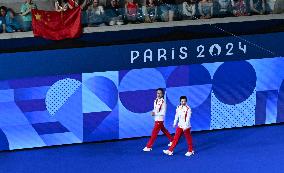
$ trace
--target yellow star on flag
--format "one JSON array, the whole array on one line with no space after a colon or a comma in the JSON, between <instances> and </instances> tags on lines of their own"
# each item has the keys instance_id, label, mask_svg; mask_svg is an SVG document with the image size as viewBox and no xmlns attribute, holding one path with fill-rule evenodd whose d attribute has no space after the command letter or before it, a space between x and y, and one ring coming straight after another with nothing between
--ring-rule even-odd
<instances>
[{"instance_id":1,"label":"yellow star on flag","mask_svg":"<svg viewBox=\"0 0 284 173\"><path fill-rule=\"evenodd\" d=\"M39 14L35 14L36 20L41 20L41 15Z\"/></svg>"}]
</instances>

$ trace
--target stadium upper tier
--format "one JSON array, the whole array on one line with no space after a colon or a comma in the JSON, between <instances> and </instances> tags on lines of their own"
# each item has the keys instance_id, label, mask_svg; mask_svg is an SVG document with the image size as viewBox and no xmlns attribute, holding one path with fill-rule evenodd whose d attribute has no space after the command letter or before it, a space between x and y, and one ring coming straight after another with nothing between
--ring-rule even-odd
<instances>
[{"instance_id":1,"label":"stadium upper tier","mask_svg":"<svg viewBox=\"0 0 284 173\"><path fill-rule=\"evenodd\" d=\"M136 24L120 25L110 26L90 27L86 27L83 29L83 33L88 34L92 33L113 32L119 31L136 30L164 28L174 27L197 26L206 25L223 24L234 23L239 24L243 22L253 22L262 21L279 20L283 20L282 24L283 23L282 27L278 27L279 31L284 31L283 25L284 25L284 14L272 14L268 15L264 15L244 16L237 17L215 18L209 19L189 20L178 21L164 22L158 22L152 23ZM27 38L34 37L33 32L31 31L29 32L22 32L8 33L4 33L0 34L0 39L8 39L23 38ZM209 32L211 31L209 30L214 30L214 27L207 27L208 31ZM237 28L229 28L228 31L236 29L241 30ZM265 27L269 28L269 25ZM251 26L252 29L255 26ZM251 28L247 28L248 31ZM204 37L206 37L205 34Z\"/></svg>"}]
</instances>

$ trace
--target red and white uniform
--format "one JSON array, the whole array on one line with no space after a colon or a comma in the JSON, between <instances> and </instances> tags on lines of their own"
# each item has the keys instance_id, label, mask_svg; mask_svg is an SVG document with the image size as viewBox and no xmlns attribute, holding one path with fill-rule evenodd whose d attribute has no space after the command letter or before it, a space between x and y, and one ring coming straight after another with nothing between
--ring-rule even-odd
<instances>
[{"instance_id":1,"label":"red and white uniform","mask_svg":"<svg viewBox=\"0 0 284 173\"><path fill-rule=\"evenodd\" d=\"M153 112L155 113L154 117L155 123L152 133L151 137L148 142L146 146L148 148L152 148L153 145L157 137L160 130L165 134L170 141L174 140L173 139L170 134L168 130L164 127L164 119L166 112L166 104L164 99L162 98L157 98L154 102L154 107Z\"/></svg>"},{"instance_id":2,"label":"red and white uniform","mask_svg":"<svg viewBox=\"0 0 284 173\"><path fill-rule=\"evenodd\" d=\"M186 140L188 144L188 151L191 152L193 151L192 137L190 131L191 127L190 120L192 112L191 113L191 108L187 105L183 106L181 105L177 107L176 112L174 123L174 127L178 121L178 127L177 127L175 135L171 146L169 149L172 153L177 144L182 134L183 133L184 133Z\"/></svg>"},{"instance_id":3,"label":"red and white uniform","mask_svg":"<svg viewBox=\"0 0 284 173\"><path fill-rule=\"evenodd\" d=\"M185 130L186 129L190 128L191 127L190 120L192 112L190 107L188 105L184 106L181 105L177 107L176 112L174 123L174 127L178 121L178 127L179 127Z\"/></svg>"},{"instance_id":4,"label":"red and white uniform","mask_svg":"<svg viewBox=\"0 0 284 173\"><path fill-rule=\"evenodd\" d=\"M157 98L154 102L154 107L153 111L155 114L154 118L156 122L157 121L164 121L164 117L166 112L166 104L163 98L159 99Z\"/></svg>"}]
</instances>

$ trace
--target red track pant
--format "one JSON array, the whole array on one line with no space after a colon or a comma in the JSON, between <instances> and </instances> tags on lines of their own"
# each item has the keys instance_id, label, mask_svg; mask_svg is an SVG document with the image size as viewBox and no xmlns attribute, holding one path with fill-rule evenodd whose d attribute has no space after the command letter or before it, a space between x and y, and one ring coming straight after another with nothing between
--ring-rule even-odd
<instances>
[{"instance_id":1,"label":"red track pant","mask_svg":"<svg viewBox=\"0 0 284 173\"><path fill-rule=\"evenodd\" d=\"M184 131L183 130L182 128L178 127L177 127L175 135L173 140L172 143L171 148L170 146L169 151L171 151L172 152L176 146L183 132L184 134L184 135L188 144L188 151L191 152L193 151L193 147L192 138L190 131L190 128L189 128Z\"/></svg>"},{"instance_id":2,"label":"red track pant","mask_svg":"<svg viewBox=\"0 0 284 173\"><path fill-rule=\"evenodd\" d=\"M169 132L164 126L164 122L162 121L155 121L154 130L153 128L152 134L146 146L146 147L151 148L152 148L153 145L157 137L159 132L160 132L160 130L165 134L170 141L174 140L173 139Z\"/></svg>"}]
</instances>

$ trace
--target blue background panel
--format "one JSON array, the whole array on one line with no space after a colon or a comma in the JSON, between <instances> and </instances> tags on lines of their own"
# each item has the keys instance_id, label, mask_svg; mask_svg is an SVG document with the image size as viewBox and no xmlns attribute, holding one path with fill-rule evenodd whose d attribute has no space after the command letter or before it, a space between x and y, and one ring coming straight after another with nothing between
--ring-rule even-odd
<instances>
[{"instance_id":1,"label":"blue background panel","mask_svg":"<svg viewBox=\"0 0 284 173\"><path fill-rule=\"evenodd\" d=\"M67 144L147 136L151 135L154 119L150 114L153 108L153 102L156 96L155 89L161 87L165 89L167 109L165 124L171 133L175 131L172 127L176 107L179 103L179 97L185 94L188 98L188 103L192 110L192 117L191 122L193 131L208 130L284 122L283 106L284 102L284 74L282 69L284 65L283 57L270 58L246 60L163 67L88 73L84 73L69 75L51 76L1 81L0 86L0 110L0 150L8 150Z\"/></svg>"}]
</instances>

